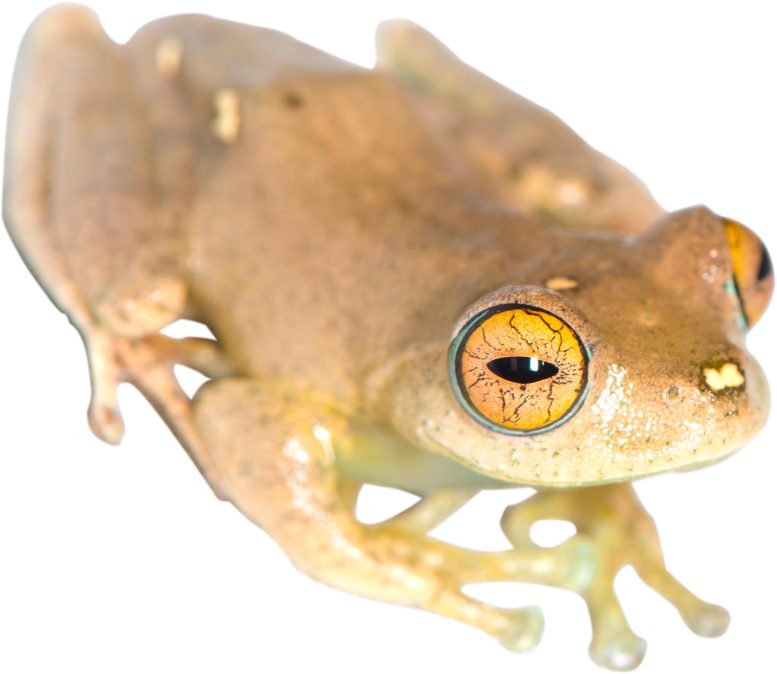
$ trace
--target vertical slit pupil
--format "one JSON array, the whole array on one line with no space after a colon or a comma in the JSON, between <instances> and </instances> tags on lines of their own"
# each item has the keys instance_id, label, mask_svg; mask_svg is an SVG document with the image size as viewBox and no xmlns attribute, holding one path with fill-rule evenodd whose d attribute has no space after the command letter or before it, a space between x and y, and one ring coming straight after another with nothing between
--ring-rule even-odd
<instances>
[{"instance_id":1,"label":"vertical slit pupil","mask_svg":"<svg viewBox=\"0 0 777 674\"><path fill-rule=\"evenodd\" d=\"M762 281L772 274L772 263L768 252L765 245L761 242L761 258L757 275L757 281Z\"/></svg>"},{"instance_id":2,"label":"vertical slit pupil","mask_svg":"<svg viewBox=\"0 0 777 674\"><path fill-rule=\"evenodd\" d=\"M517 356L509 356L491 360L487 365L488 369L497 376L513 383L526 384L537 382L555 376L559 371L558 367L546 361L541 360L535 357Z\"/></svg>"}]
</instances>

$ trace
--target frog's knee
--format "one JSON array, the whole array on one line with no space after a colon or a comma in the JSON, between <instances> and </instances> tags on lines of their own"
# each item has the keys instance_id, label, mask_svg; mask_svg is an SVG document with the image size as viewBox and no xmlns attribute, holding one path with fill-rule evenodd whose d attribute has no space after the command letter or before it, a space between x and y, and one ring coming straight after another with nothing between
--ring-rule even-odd
<instances>
[{"instance_id":1,"label":"frog's knee","mask_svg":"<svg viewBox=\"0 0 777 674\"><path fill-rule=\"evenodd\" d=\"M98 321L111 332L119 336L133 338L157 332L184 315L187 297L187 289L183 280L170 276L161 276L138 280L133 280L116 285L109 290L97 301L96 314Z\"/></svg>"},{"instance_id":2,"label":"frog's knee","mask_svg":"<svg viewBox=\"0 0 777 674\"><path fill-rule=\"evenodd\" d=\"M31 25L27 34L43 45L47 45L64 40L65 41L83 40L86 36L103 35L103 31L96 13L87 7L75 4L60 4L47 9L40 14Z\"/></svg>"}]
</instances>

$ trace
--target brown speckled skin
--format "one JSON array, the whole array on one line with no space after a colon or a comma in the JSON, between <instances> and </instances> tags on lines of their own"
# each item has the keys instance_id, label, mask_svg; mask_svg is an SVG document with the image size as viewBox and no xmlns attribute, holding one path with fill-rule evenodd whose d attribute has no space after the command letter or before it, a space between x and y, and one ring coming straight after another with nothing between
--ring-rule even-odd
<instances>
[{"instance_id":1,"label":"brown speckled skin","mask_svg":"<svg viewBox=\"0 0 777 674\"><path fill-rule=\"evenodd\" d=\"M122 436L114 387L131 380L150 398L216 489L278 540L297 566L319 579L351 591L433 610L481 627L515 650L525 650L539 638L540 618L533 610L501 611L463 596L460 586L474 580L528 580L575 589L587 597L594 625L593 658L618 669L638 665L645 644L628 629L610 588L622 565L634 564L648 583L674 601L693 630L711 634L725 630L725 611L697 600L665 573L655 532L627 484L601 485L715 461L742 447L765 421L769 397L763 372L745 350L738 298L726 290L732 268L721 218L701 206L666 216L632 175L589 147L555 117L462 64L424 31L407 24L389 24L380 32L378 67L365 71L276 33L197 16L167 18L145 27L123 48L112 43L85 9L52 9L34 24L20 53L9 132L4 218L29 267L87 341L94 389L91 420L95 432L114 442ZM539 306L565 320L581 336L590 357L587 395L580 409L557 428L524 438L497 433L474 421L452 395L447 363L449 341L472 315L492 305L513 302ZM581 534L557 550L535 550L522 538L521 517L509 510L502 524L516 549L508 553L474 553L428 539L424 534L481 488L505 484L581 488L542 492L536 520L565 513ZM367 482L400 486L424 497L417 507L380 527L363 527L352 515L358 487ZM181 316L209 325L218 341L170 343L156 333ZM214 378L189 402L171 378L174 362L191 363ZM214 126L214 96L226 90L238 100L236 138L220 136ZM734 363L745 383L714 392L705 384L704 369ZM166 39L180 47L181 64L164 71L155 58ZM644 527L638 542L599 534ZM568 290L550 291L546 281L558 277L575 281Z\"/></svg>"}]
</instances>

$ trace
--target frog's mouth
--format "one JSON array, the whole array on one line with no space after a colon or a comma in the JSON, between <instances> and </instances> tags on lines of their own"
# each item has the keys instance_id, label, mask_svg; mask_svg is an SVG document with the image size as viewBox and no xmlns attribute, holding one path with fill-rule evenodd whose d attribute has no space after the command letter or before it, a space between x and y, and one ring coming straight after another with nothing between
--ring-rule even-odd
<instances>
[{"instance_id":1,"label":"frog's mouth","mask_svg":"<svg viewBox=\"0 0 777 674\"><path fill-rule=\"evenodd\" d=\"M614 453L602 453L606 458L579 462L568 462L566 458L559 460L565 453L561 451L542 451L542 455L550 458L535 462L522 462L514 457L524 448L514 448L500 457L489 448L484 450L487 459L464 452L429 433L423 433L418 435L419 445L427 451L433 451L461 465L481 477L504 484L548 488L573 488L635 480L667 472L685 472L713 465L728 457L746 445L756 434L759 429L755 428L753 432L741 437L732 445L720 444L703 456L699 456L700 452L688 449L687 445L666 447L667 452L665 460L655 460L653 452L644 452L635 458L633 454L620 456Z\"/></svg>"},{"instance_id":2,"label":"frog's mouth","mask_svg":"<svg viewBox=\"0 0 777 674\"><path fill-rule=\"evenodd\" d=\"M527 436L511 436L493 431L472 419L455 396L446 380L434 377L429 358L423 361L418 357L394 379L388 399L390 423L404 440L420 450L444 457L481 476L507 483L539 487L573 487L636 479L658 473L699 468L721 460L746 445L766 422L769 398L765 375L759 365L749 356L744 357L740 368L746 383L724 387L716 392L706 385L684 387L676 399L665 401L657 394L653 405L612 405L610 400L617 398L612 387L624 374L617 369L593 383L588 396L578 412L565 423L543 433ZM722 383L733 379L719 368L718 375ZM645 397L652 396L650 388L643 390ZM711 374L712 383L719 381Z\"/></svg>"}]
</instances>

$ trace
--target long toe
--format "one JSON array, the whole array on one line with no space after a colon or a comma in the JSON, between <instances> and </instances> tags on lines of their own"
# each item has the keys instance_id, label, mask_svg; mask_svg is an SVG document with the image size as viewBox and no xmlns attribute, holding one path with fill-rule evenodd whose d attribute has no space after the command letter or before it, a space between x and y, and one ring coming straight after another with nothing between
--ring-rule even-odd
<instances>
[{"instance_id":1,"label":"long toe","mask_svg":"<svg viewBox=\"0 0 777 674\"><path fill-rule=\"evenodd\" d=\"M509 626L498 637L501 644L509 650L519 653L525 653L535 648L541 639L544 629L544 618L541 610L535 606L530 606L507 611L510 618Z\"/></svg>"},{"instance_id":2,"label":"long toe","mask_svg":"<svg viewBox=\"0 0 777 674\"><path fill-rule=\"evenodd\" d=\"M643 660L647 646L646 641L633 633L625 633L604 642L592 642L589 652L592 659L600 666L617 671L629 671L635 669Z\"/></svg>"}]
</instances>

